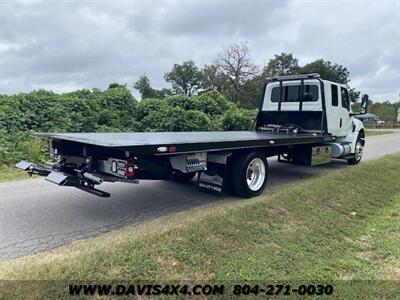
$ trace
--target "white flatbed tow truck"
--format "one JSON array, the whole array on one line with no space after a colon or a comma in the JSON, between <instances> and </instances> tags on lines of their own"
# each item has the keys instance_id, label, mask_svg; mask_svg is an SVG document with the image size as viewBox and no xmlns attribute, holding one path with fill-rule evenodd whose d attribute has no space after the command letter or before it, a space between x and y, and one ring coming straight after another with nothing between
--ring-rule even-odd
<instances>
[{"instance_id":1,"label":"white flatbed tow truck","mask_svg":"<svg viewBox=\"0 0 400 300\"><path fill-rule=\"evenodd\" d=\"M138 183L142 179L172 179L182 181L192 180L198 173L197 180L200 190L218 194L228 191L243 197L257 196L264 191L268 177L268 168L267 157L278 156L278 160L311 166L329 162L331 158L347 160L350 165L360 163L365 143L365 130L362 122L353 116L367 112L368 95L362 96L361 113L351 113L348 86L321 79L318 73L308 74L268 78L265 83L257 117L255 121L255 130L249 131L205 132L144 132L122 133L39 133L35 135L51 139L51 156L58 159L58 163L43 166L24 160L15 165L29 174L45 176L48 181L63 186L71 186L102 197L109 197L110 194L94 187L105 181L114 182Z\"/></svg>"}]
</instances>

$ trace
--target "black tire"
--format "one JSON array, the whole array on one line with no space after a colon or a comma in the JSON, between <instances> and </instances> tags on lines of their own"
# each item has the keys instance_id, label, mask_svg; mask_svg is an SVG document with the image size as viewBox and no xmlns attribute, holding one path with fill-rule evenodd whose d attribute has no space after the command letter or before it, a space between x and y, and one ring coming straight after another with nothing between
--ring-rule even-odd
<instances>
[{"instance_id":1,"label":"black tire","mask_svg":"<svg viewBox=\"0 0 400 300\"><path fill-rule=\"evenodd\" d=\"M268 180L268 163L265 156L262 152L245 152L234 156L233 159L231 173L231 182L232 188L235 194L242 197L248 198L260 195L264 190ZM264 168L264 175L260 177L259 182L253 186L253 189L249 187L248 181L247 180L249 175L248 171L249 165L256 160L257 165L262 163ZM251 177L256 173L250 175Z\"/></svg>"},{"instance_id":2,"label":"black tire","mask_svg":"<svg viewBox=\"0 0 400 300\"><path fill-rule=\"evenodd\" d=\"M364 140L365 136L364 131L360 132L357 138L356 144L356 152L360 150L358 149L357 148L361 147L361 154L358 152L359 153L354 153L354 157L347 159L348 164L351 165L355 165L359 163L361 161L362 157L362 153L365 142Z\"/></svg>"},{"instance_id":3,"label":"black tire","mask_svg":"<svg viewBox=\"0 0 400 300\"><path fill-rule=\"evenodd\" d=\"M187 183L191 181L196 175L197 174L196 172L192 173L184 173L180 171L176 171L176 170L172 172L171 176L171 180L182 183Z\"/></svg>"}]
</instances>

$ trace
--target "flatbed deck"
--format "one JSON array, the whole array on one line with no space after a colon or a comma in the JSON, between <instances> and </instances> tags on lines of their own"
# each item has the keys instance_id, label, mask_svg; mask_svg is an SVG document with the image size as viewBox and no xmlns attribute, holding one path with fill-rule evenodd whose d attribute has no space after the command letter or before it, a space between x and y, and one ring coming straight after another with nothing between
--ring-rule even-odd
<instances>
[{"instance_id":1,"label":"flatbed deck","mask_svg":"<svg viewBox=\"0 0 400 300\"><path fill-rule=\"evenodd\" d=\"M170 153L159 153L158 147L174 147L174 151L166 151L177 153L199 151L215 151L253 147L262 147L283 145L317 143L331 141L335 138L333 136L314 133L303 133L299 134L287 133L276 133L268 131L211 131L209 132L137 132L115 133L36 133L37 136L45 137L57 140L77 143L101 147L132 151L132 153L149 154L172 154Z\"/></svg>"}]
</instances>

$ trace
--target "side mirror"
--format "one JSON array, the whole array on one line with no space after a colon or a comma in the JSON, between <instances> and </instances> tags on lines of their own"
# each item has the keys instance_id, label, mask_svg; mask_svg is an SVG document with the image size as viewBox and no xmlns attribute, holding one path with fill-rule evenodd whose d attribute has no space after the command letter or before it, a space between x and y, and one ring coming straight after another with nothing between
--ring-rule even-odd
<instances>
[{"instance_id":1,"label":"side mirror","mask_svg":"<svg viewBox=\"0 0 400 300\"><path fill-rule=\"evenodd\" d=\"M368 109L368 104L369 96L366 94L365 93L362 97L360 108L360 114L366 114Z\"/></svg>"}]
</instances>

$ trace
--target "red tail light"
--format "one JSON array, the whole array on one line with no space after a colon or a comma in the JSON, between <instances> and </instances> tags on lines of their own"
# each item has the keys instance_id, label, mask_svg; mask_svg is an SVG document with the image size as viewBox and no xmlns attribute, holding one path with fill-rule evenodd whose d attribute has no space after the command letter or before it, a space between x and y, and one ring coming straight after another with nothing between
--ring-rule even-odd
<instances>
[{"instance_id":1,"label":"red tail light","mask_svg":"<svg viewBox=\"0 0 400 300\"><path fill-rule=\"evenodd\" d=\"M129 178L134 177L134 168L135 166L133 161L128 161L126 165L126 176Z\"/></svg>"}]
</instances>

